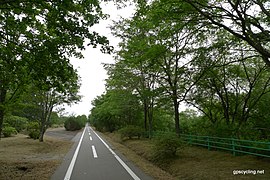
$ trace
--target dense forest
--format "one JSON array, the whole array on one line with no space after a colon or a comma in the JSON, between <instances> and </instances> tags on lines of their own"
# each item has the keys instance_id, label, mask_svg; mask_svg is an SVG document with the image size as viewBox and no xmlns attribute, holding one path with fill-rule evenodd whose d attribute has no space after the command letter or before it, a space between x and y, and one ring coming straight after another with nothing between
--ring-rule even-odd
<instances>
[{"instance_id":1,"label":"dense forest","mask_svg":"<svg viewBox=\"0 0 270 180\"><path fill-rule=\"evenodd\" d=\"M90 121L97 129L112 132L131 125L142 128L151 135L152 131L172 131L178 134L208 135L222 137L233 137L242 139L263 140L270 140L270 125L268 105L270 98L270 28L270 5L268 1L258 0L233 1L229 0L214 1L166 0L158 0L146 1L142 0L135 3L136 11L131 18L118 20L111 28L113 34L121 39L115 58L115 64L104 64L108 77L106 84L106 92L92 101L93 108L91 110ZM186 110L180 111L184 105Z\"/></svg>"}]
</instances>

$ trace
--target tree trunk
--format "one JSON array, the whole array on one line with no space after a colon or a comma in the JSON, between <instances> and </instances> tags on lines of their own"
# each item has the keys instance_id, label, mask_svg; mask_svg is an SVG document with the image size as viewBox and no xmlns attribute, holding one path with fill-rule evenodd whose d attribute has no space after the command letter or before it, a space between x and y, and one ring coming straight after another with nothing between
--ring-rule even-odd
<instances>
[{"instance_id":1,"label":"tree trunk","mask_svg":"<svg viewBox=\"0 0 270 180\"><path fill-rule=\"evenodd\" d=\"M39 141L42 142L44 141L44 135L49 125L50 121L51 114L53 109L53 106L51 102L50 101L48 109L46 106L45 111L44 113L43 111L44 115L42 117L41 127L40 130L40 134Z\"/></svg>"},{"instance_id":2,"label":"tree trunk","mask_svg":"<svg viewBox=\"0 0 270 180\"><path fill-rule=\"evenodd\" d=\"M152 136L153 124L153 100L150 105L148 110L148 114L149 128L149 137L151 140Z\"/></svg>"},{"instance_id":3,"label":"tree trunk","mask_svg":"<svg viewBox=\"0 0 270 180\"><path fill-rule=\"evenodd\" d=\"M46 118L47 115L46 114L42 116L41 120L40 133L39 138L39 142L43 142L44 140L44 135L47 128L46 123L47 125L47 116Z\"/></svg>"},{"instance_id":4,"label":"tree trunk","mask_svg":"<svg viewBox=\"0 0 270 180\"><path fill-rule=\"evenodd\" d=\"M5 109L4 104L6 97L7 91L5 89L1 88L0 91L0 140L1 138L2 131L4 118Z\"/></svg>"},{"instance_id":5,"label":"tree trunk","mask_svg":"<svg viewBox=\"0 0 270 180\"><path fill-rule=\"evenodd\" d=\"M0 108L0 141L1 139L2 130L3 122L4 114L4 110L1 106ZM0 103L0 105L1 105L1 104Z\"/></svg>"},{"instance_id":6,"label":"tree trunk","mask_svg":"<svg viewBox=\"0 0 270 180\"><path fill-rule=\"evenodd\" d=\"M175 130L177 135L180 135L181 132L180 127L179 110L178 109L179 106L177 101L177 105L174 105L175 113Z\"/></svg>"},{"instance_id":7,"label":"tree trunk","mask_svg":"<svg viewBox=\"0 0 270 180\"><path fill-rule=\"evenodd\" d=\"M148 107L147 102L145 99L143 103L144 107L144 127L146 132L148 128L147 126L148 114Z\"/></svg>"},{"instance_id":8,"label":"tree trunk","mask_svg":"<svg viewBox=\"0 0 270 180\"><path fill-rule=\"evenodd\" d=\"M42 126L40 129L40 131L39 142L43 142L44 140L44 136L46 129L45 125L44 124L40 126Z\"/></svg>"},{"instance_id":9,"label":"tree trunk","mask_svg":"<svg viewBox=\"0 0 270 180\"><path fill-rule=\"evenodd\" d=\"M180 127L179 110L179 102L178 102L176 94L175 93L177 92L174 92L173 101L174 106L175 122L175 131L177 135L180 135L181 132Z\"/></svg>"}]
</instances>

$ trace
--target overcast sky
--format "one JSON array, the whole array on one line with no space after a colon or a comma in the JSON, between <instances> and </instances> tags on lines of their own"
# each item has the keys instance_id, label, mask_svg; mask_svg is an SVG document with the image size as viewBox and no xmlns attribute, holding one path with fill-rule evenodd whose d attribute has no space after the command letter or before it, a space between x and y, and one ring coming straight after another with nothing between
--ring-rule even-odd
<instances>
[{"instance_id":1,"label":"overcast sky","mask_svg":"<svg viewBox=\"0 0 270 180\"><path fill-rule=\"evenodd\" d=\"M114 55L102 54L98 48L96 49L91 47L87 47L83 54L85 58L83 59L71 59L71 63L73 64L74 68L76 68L81 78L81 86L80 93L83 97L80 103L70 106L65 106L66 112L67 114L84 115L82 114L88 115L91 108L91 101L97 96L102 94L105 90L105 80L107 77L106 71L103 68L102 63L114 63L113 56ZM113 37L108 26L112 24L112 20L117 20L120 16L125 17L130 17L134 11L133 12L133 8L129 7L119 10L111 3L102 4L103 12L110 15L110 18L101 22L93 27L93 30L97 32L102 35L106 36L110 41L110 45L114 46L118 45L119 39Z\"/></svg>"}]
</instances>

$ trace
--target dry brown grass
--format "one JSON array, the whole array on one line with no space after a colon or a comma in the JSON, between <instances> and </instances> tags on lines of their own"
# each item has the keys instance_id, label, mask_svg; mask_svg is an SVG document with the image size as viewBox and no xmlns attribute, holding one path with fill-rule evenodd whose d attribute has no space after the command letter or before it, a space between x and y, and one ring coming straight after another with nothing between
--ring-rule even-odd
<instances>
[{"instance_id":1,"label":"dry brown grass","mask_svg":"<svg viewBox=\"0 0 270 180\"><path fill-rule=\"evenodd\" d=\"M108 142L116 149L129 159L131 161L135 164L143 171L147 174L152 177L156 180L173 180L177 179L175 178L167 172L163 170L155 165L149 162L148 160L141 156L136 153L138 152L131 150L133 149L129 148L121 143L120 137L116 134L112 133L105 133L103 135ZM140 143L140 145L147 146L146 144L142 143ZM136 142L134 141L127 141L130 142ZM141 148L137 148L139 149L143 148L142 146ZM143 141L139 141L137 142L141 142Z\"/></svg>"},{"instance_id":2,"label":"dry brown grass","mask_svg":"<svg viewBox=\"0 0 270 180\"><path fill-rule=\"evenodd\" d=\"M234 179L249 179L253 180L262 179L270 179L270 159L253 157L253 156L234 156L227 152L213 151L209 151L205 148L198 147L192 146L185 146L176 153L178 157L170 162L170 164L165 164L161 166L165 171L169 173L174 177L178 179L185 180L190 180L197 179L201 180ZM135 153L140 156L134 156L131 160L147 173L151 175L156 179L158 179L152 174L160 170L156 168L155 172L151 171L147 168L143 168L145 160L149 164L150 162L145 159L151 159L151 155L153 144L153 142L147 139L143 139L139 140L135 139L122 142L117 137L117 135L113 134L109 134L106 136L110 136L110 140L116 141L118 144L121 143L130 150L125 150L124 154L130 159L130 151L133 155ZM250 175L233 175L233 170L264 170L264 175L255 174L257 175L248 174ZM140 164L136 163L136 161L142 160L140 159L144 159ZM167 179L164 177L160 177L160 179ZM122 148L118 150L122 151Z\"/></svg>"},{"instance_id":3,"label":"dry brown grass","mask_svg":"<svg viewBox=\"0 0 270 180\"><path fill-rule=\"evenodd\" d=\"M197 178L210 180L223 179L270 179L270 161L265 159L261 159L251 156L239 156L235 157L227 152L213 151L209 151L205 148L199 147L194 147L187 146L182 150L178 152L179 158L169 165L167 170L176 176L180 179L195 179ZM263 170L266 172L262 175L251 175L253 174L245 175L233 175L233 170Z\"/></svg>"},{"instance_id":4,"label":"dry brown grass","mask_svg":"<svg viewBox=\"0 0 270 180\"><path fill-rule=\"evenodd\" d=\"M45 137L45 142L41 143L37 140L30 139L26 136L19 133L16 137L4 138L0 140L0 180L20 179L25 180L37 179L42 180L49 179L61 162L63 158L68 151L71 147L73 143L69 141L61 140L49 137Z\"/></svg>"}]
</instances>

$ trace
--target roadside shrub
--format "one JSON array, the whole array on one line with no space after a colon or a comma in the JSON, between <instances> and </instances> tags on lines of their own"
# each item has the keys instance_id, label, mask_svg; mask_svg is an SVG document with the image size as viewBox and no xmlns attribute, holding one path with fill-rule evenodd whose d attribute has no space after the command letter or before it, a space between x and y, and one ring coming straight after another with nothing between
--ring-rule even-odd
<instances>
[{"instance_id":1,"label":"roadside shrub","mask_svg":"<svg viewBox=\"0 0 270 180\"><path fill-rule=\"evenodd\" d=\"M39 127L39 126L38 122L30 122L27 127L28 133L29 133L29 137L33 139L38 139L40 134Z\"/></svg>"},{"instance_id":2,"label":"roadside shrub","mask_svg":"<svg viewBox=\"0 0 270 180\"><path fill-rule=\"evenodd\" d=\"M4 121L8 123L9 125L10 123L10 126L15 128L17 132L19 132L26 129L27 128L28 120L27 118L16 116L6 116Z\"/></svg>"},{"instance_id":3,"label":"roadside shrub","mask_svg":"<svg viewBox=\"0 0 270 180\"><path fill-rule=\"evenodd\" d=\"M84 126L83 122L82 122L78 119L77 119L74 117L70 117L65 121L64 126L67 131L73 131L82 129L83 125Z\"/></svg>"},{"instance_id":4,"label":"roadside shrub","mask_svg":"<svg viewBox=\"0 0 270 180\"><path fill-rule=\"evenodd\" d=\"M121 139L127 138L132 139L133 137L137 137L138 139L143 135L144 131L143 129L137 126L136 126L131 125L127 126L117 131L120 133L121 137Z\"/></svg>"},{"instance_id":5,"label":"roadside shrub","mask_svg":"<svg viewBox=\"0 0 270 180\"><path fill-rule=\"evenodd\" d=\"M111 132L111 133L116 130L118 129L120 128L118 128L120 124L119 125L119 120L108 113L109 114L104 115L101 117L96 117L92 116L92 120L91 118L92 124L96 129L97 130L101 132Z\"/></svg>"},{"instance_id":6,"label":"roadside shrub","mask_svg":"<svg viewBox=\"0 0 270 180\"><path fill-rule=\"evenodd\" d=\"M155 137L154 140L153 154L152 159L155 163L160 164L167 163L172 159L176 157L176 153L178 149L182 144L181 140L180 139L176 134L172 133L165 133L167 134L160 135Z\"/></svg>"},{"instance_id":7,"label":"roadside shrub","mask_svg":"<svg viewBox=\"0 0 270 180\"><path fill-rule=\"evenodd\" d=\"M9 126L5 126L2 131L2 132L5 138L6 137L11 137L12 135L16 135L17 133L16 129L13 127Z\"/></svg>"}]
</instances>

